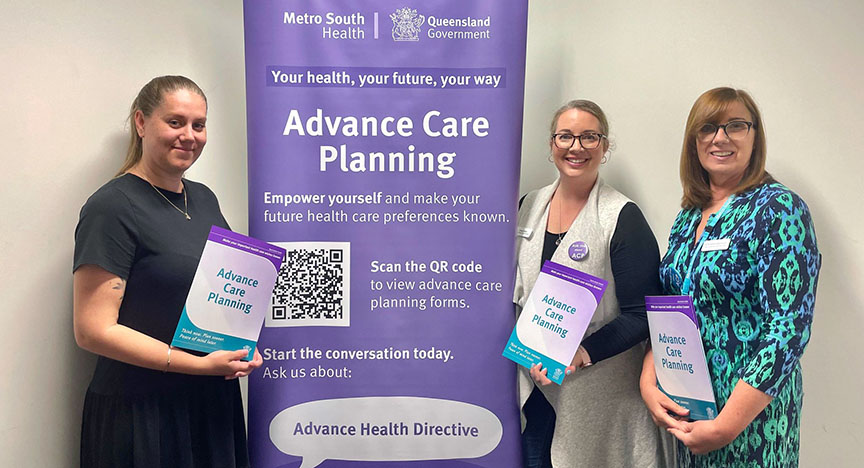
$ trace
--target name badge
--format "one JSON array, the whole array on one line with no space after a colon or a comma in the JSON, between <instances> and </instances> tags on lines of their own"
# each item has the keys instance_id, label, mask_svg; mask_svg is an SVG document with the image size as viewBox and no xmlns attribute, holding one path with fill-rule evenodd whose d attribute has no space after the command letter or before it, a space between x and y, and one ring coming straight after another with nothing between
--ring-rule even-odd
<instances>
[{"instance_id":1,"label":"name badge","mask_svg":"<svg viewBox=\"0 0 864 468\"><path fill-rule=\"evenodd\" d=\"M516 233L517 237L528 238L530 237L533 231L533 229L532 228L522 227L518 227Z\"/></svg>"},{"instance_id":2,"label":"name badge","mask_svg":"<svg viewBox=\"0 0 864 468\"><path fill-rule=\"evenodd\" d=\"M719 251L728 249L730 245L730 238L722 239L709 240L704 243L701 250L703 252Z\"/></svg>"}]
</instances>

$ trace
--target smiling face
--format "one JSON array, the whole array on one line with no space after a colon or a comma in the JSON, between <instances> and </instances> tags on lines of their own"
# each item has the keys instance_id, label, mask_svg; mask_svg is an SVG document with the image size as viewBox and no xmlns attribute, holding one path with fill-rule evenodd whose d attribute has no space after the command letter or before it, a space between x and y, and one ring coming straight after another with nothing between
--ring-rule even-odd
<instances>
[{"instance_id":1,"label":"smiling face","mask_svg":"<svg viewBox=\"0 0 864 468\"><path fill-rule=\"evenodd\" d=\"M723 129L718 129L715 135L710 140L704 141L696 135L696 150L702 168L708 173L711 185L736 186L743 176L750 163L751 157L753 152L756 132L751 129L740 138L730 138ZM753 122L754 118L741 101L732 101L727 107L724 112L719 115L716 122L709 122L717 125L722 125L737 121Z\"/></svg>"},{"instance_id":2,"label":"smiling face","mask_svg":"<svg viewBox=\"0 0 864 468\"><path fill-rule=\"evenodd\" d=\"M553 160L562 178L586 178L593 181L597 177L602 158L608 146L607 140L603 137L598 147L591 149L584 149L578 140L573 142L573 146L569 150L559 148L550 139L550 144ZM558 119L554 130L554 134L568 133L574 135L583 135L589 133L602 134L600 121L591 113L578 109L571 109L562 113Z\"/></svg>"},{"instance_id":3,"label":"smiling face","mask_svg":"<svg viewBox=\"0 0 864 468\"><path fill-rule=\"evenodd\" d=\"M141 163L151 171L165 175L180 176L197 160L206 143L207 135L206 128L207 104L203 97L196 93L183 89L165 93L161 102L148 117L140 111L136 112L134 119L137 132L142 140L142 156Z\"/></svg>"}]
</instances>

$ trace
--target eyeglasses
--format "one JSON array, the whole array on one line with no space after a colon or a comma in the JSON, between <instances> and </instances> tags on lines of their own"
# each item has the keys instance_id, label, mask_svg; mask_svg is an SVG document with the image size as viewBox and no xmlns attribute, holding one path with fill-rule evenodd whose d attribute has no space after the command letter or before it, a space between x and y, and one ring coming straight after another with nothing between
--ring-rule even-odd
<instances>
[{"instance_id":1,"label":"eyeglasses","mask_svg":"<svg viewBox=\"0 0 864 468\"><path fill-rule=\"evenodd\" d=\"M552 135L552 140L557 148L568 150L573 147L576 140L578 140L580 145L583 149L593 149L598 147L602 139L607 137L605 135L593 132L576 135L569 133L557 133Z\"/></svg>"},{"instance_id":2,"label":"eyeglasses","mask_svg":"<svg viewBox=\"0 0 864 468\"><path fill-rule=\"evenodd\" d=\"M733 121L723 125L718 125L707 123L703 124L697 131L697 138L702 142L710 142L715 138L720 129L723 129L728 138L732 140L740 140L746 137L754 123L747 121Z\"/></svg>"}]
</instances>

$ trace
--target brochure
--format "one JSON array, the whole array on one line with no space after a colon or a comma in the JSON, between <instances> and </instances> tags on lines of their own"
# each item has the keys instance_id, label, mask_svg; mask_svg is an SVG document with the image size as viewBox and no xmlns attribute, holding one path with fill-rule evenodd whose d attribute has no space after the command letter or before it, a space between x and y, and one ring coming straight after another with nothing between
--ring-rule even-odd
<instances>
[{"instance_id":1,"label":"brochure","mask_svg":"<svg viewBox=\"0 0 864 468\"><path fill-rule=\"evenodd\" d=\"M546 261L520 315L502 355L525 367L540 363L547 371L547 378L560 385L563 381L565 370L570 364L589 325L591 319L607 287L607 281L550 261Z\"/></svg>"},{"instance_id":2,"label":"brochure","mask_svg":"<svg viewBox=\"0 0 864 468\"><path fill-rule=\"evenodd\" d=\"M233 351L243 349L249 351L246 360L252 359L263 321L269 309L272 292L285 255L285 249L213 225L207 240L178 324L171 345L182 348L206 352L221 350Z\"/></svg>"},{"instance_id":3,"label":"brochure","mask_svg":"<svg viewBox=\"0 0 864 468\"><path fill-rule=\"evenodd\" d=\"M681 406L690 410L689 419L694 420L710 420L716 417L717 409L712 385L708 371L703 345L698 327L691 296L646 296L646 304L654 362L659 389Z\"/></svg>"}]
</instances>

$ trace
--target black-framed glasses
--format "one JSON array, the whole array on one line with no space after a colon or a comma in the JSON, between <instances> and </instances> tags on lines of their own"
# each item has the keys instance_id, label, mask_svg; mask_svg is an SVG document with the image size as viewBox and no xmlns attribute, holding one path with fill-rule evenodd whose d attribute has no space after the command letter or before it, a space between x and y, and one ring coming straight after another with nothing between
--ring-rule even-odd
<instances>
[{"instance_id":1,"label":"black-framed glasses","mask_svg":"<svg viewBox=\"0 0 864 468\"><path fill-rule=\"evenodd\" d=\"M552 140L557 148L568 150L573 147L573 146L578 139L580 146L584 149L593 149L598 147L602 139L607 136L599 133L590 132L577 135L570 133L557 133L552 135Z\"/></svg>"},{"instance_id":2,"label":"black-framed glasses","mask_svg":"<svg viewBox=\"0 0 864 468\"><path fill-rule=\"evenodd\" d=\"M703 142L711 142L715 137L721 128L730 140L740 140L746 137L754 124L748 121L738 120L721 125L707 123L703 124L697 131L697 138Z\"/></svg>"}]
</instances>

